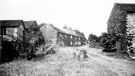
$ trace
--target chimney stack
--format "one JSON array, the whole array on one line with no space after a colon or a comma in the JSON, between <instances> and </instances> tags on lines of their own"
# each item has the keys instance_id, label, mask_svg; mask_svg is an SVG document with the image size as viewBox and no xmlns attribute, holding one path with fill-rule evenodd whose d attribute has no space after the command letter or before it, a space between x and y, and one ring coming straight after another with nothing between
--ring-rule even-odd
<instances>
[{"instance_id":1,"label":"chimney stack","mask_svg":"<svg viewBox=\"0 0 135 76\"><path fill-rule=\"evenodd\" d=\"M64 25L63 29L67 30L67 25Z\"/></svg>"}]
</instances>

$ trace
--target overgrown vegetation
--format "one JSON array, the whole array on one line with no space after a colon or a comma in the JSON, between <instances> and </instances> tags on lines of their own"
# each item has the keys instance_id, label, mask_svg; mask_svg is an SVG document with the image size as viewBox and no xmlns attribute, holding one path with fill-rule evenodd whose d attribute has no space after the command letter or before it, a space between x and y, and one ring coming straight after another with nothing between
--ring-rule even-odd
<instances>
[{"instance_id":1,"label":"overgrown vegetation","mask_svg":"<svg viewBox=\"0 0 135 76\"><path fill-rule=\"evenodd\" d=\"M43 47L39 47L46 44L45 43L45 42L41 32L40 33L40 28L38 25L37 27L33 27L26 29L26 30L23 35L22 37L21 35L19 36L23 39L15 38L13 37L15 36L10 36L11 39L9 41L9 38L5 38L4 36L3 41L3 42L2 46L3 44L2 59L3 57L2 62L7 62L15 60L13 59L24 58L30 60L30 59L35 58L37 57L36 53L39 49L46 50L42 48L45 48Z\"/></svg>"},{"instance_id":2,"label":"overgrown vegetation","mask_svg":"<svg viewBox=\"0 0 135 76\"><path fill-rule=\"evenodd\" d=\"M128 56L128 58L130 54L131 56L131 52L133 54L132 50L133 51L134 50L132 46L132 42L133 36L131 35L125 35L117 33L111 33L113 34L105 33L105 32L100 35L102 36L98 36L91 34L89 35L89 39L88 39L90 47L92 47L96 48L98 47L96 46L101 47L103 48L103 52L111 53L115 53L118 57L119 54L119 57L123 57ZM126 43L124 44L126 44L128 48L127 47L126 51L121 51L122 49L121 48L123 44L121 44L122 39L123 40L126 40Z\"/></svg>"},{"instance_id":3,"label":"overgrown vegetation","mask_svg":"<svg viewBox=\"0 0 135 76\"><path fill-rule=\"evenodd\" d=\"M36 55L35 54L38 49L36 49L42 45L45 45L45 42L43 37L40 31L40 28L38 27L32 27L28 29L27 32L26 31L24 37L25 37L23 41L22 41L24 45L23 46L25 47L23 47L25 54L28 59L32 59L32 57L36 57Z\"/></svg>"},{"instance_id":4,"label":"overgrown vegetation","mask_svg":"<svg viewBox=\"0 0 135 76\"><path fill-rule=\"evenodd\" d=\"M100 46L104 48L103 51L104 52L116 52L116 39L117 39L115 35L106 33L101 33L103 34L99 37L101 38L100 41Z\"/></svg>"},{"instance_id":5,"label":"overgrown vegetation","mask_svg":"<svg viewBox=\"0 0 135 76\"><path fill-rule=\"evenodd\" d=\"M100 40L99 42L100 39L101 38L93 34L90 34L88 38L88 40L90 47L95 48L99 48L100 47L99 44Z\"/></svg>"},{"instance_id":6,"label":"overgrown vegetation","mask_svg":"<svg viewBox=\"0 0 135 76\"><path fill-rule=\"evenodd\" d=\"M104 52L116 52L116 41L120 39L120 36L116 34L109 34L104 32L104 33L101 34L101 36L97 36L92 34L90 34L88 39L90 44L90 46L92 46L93 47L94 46L95 47L99 46L97 47L102 47ZM93 44L94 45L92 45L92 44Z\"/></svg>"}]
</instances>

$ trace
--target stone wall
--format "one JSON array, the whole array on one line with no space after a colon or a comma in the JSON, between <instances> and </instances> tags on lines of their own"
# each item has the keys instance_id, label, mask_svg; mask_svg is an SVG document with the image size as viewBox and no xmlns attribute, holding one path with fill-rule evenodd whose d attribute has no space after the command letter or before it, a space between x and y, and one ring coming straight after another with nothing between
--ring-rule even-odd
<instances>
[{"instance_id":1,"label":"stone wall","mask_svg":"<svg viewBox=\"0 0 135 76\"><path fill-rule=\"evenodd\" d=\"M40 29L42 33L42 34L44 37L44 39L47 45L52 45L50 44L57 42L55 41L57 38L57 31L56 31L49 25L45 25L40 28Z\"/></svg>"}]
</instances>

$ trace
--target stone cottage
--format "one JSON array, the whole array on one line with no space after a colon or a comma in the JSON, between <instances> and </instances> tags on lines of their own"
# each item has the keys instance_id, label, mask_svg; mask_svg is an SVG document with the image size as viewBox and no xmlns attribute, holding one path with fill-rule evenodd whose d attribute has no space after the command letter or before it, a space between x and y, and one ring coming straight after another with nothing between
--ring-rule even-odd
<instances>
[{"instance_id":1,"label":"stone cottage","mask_svg":"<svg viewBox=\"0 0 135 76\"><path fill-rule=\"evenodd\" d=\"M132 35L132 38L135 34L134 32L135 20L135 4L131 4L119 3L115 3L113 8L112 9L110 16L107 23L108 33L112 34L115 33L119 33L120 35L119 39L120 38L116 43L116 47L118 51L119 49L119 52L123 52L127 50L127 39L128 37L129 39L128 34ZM127 32L129 28L127 27L132 26L132 29L131 27L129 32Z\"/></svg>"}]
</instances>

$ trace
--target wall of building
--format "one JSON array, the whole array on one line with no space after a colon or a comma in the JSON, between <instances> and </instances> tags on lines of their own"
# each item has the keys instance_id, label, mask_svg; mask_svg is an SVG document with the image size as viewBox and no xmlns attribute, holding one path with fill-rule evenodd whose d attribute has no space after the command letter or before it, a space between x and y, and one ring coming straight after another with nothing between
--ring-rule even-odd
<instances>
[{"instance_id":1,"label":"wall of building","mask_svg":"<svg viewBox=\"0 0 135 76\"><path fill-rule=\"evenodd\" d=\"M1 62L1 58L2 46L2 36L1 25L1 21L0 23L0 64Z\"/></svg>"},{"instance_id":2,"label":"wall of building","mask_svg":"<svg viewBox=\"0 0 135 76\"><path fill-rule=\"evenodd\" d=\"M42 33L47 44L49 45L53 43L54 44L56 44L57 36L57 31L56 31L49 25L43 25L40 29Z\"/></svg>"},{"instance_id":3,"label":"wall of building","mask_svg":"<svg viewBox=\"0 0 135 76\"><path fill-rule=\"evenodd\" d=\"M77 46L81 45L81 41L80 41L79 37L73 35L62 33L58 33L57 38L58 38L57 42L59 45L68 46ZM65 37L65 35L66 35L66 36Z\"/></svg>"}]
</instances>

